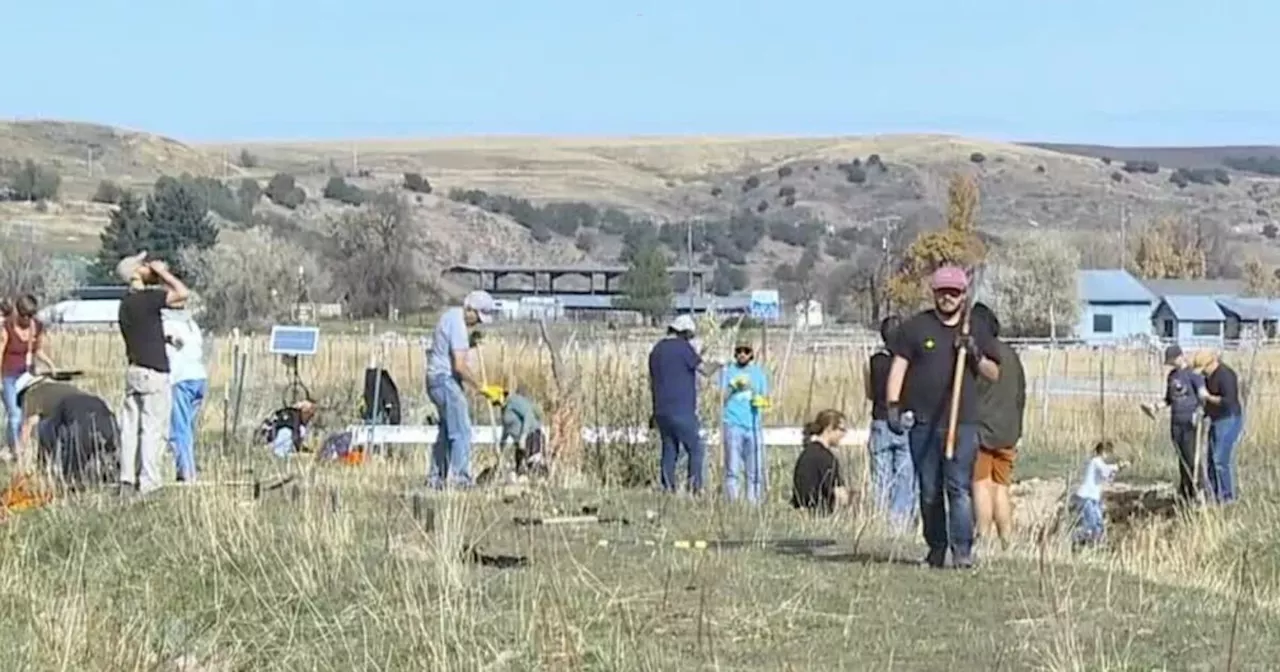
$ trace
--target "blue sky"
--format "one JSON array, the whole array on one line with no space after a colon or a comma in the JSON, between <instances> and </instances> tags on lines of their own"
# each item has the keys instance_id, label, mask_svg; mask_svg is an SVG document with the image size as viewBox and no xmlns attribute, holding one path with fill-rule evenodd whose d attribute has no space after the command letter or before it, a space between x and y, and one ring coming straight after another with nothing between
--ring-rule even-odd
<instances>
[{"instance_id":1,"label":"blue sky","mask_svg":"<svg viewBox=\"0 0 1280 672\"><path fill-rule=\"evenodd\" d=\"M911 0L856 2L720 0L536 1L270 0L43 0L8 3L4 10L5 81L0 91L0 118L72 118L158 132L189 141L503 135L619 135L698 134L815 135L938 131L1012 140L1076 141L1115 144L1280 144L1280 91L1271 80L1280 2L1229 0L1211 3L1176 0Z\"/></svg>"}]
</instances>

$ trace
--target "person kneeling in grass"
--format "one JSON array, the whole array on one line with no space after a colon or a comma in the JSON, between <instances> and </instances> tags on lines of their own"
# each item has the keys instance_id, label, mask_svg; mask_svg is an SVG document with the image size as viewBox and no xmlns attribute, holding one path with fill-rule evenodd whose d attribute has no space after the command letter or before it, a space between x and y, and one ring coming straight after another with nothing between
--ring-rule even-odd
<instances>
[{"instance_id":1,"label":"person kneeling in grass","mask_svg":"<svg viewBox=\"0 0 1280 672\"><path fill-rule=\"evenodd\" d=\"M829 409L819 412L815 418L804 426L805 445L796 463L793 478L792 506L819 515L828 515L838 507L847 506L852 499L842 477L839 463L833 451L843 438L847 430L845 418L839 411Z\"/></svg>"},{"instance_id":2,"label":"person kneeling in grass","mask_svg":"<svg viewBox=\"0 0 1280 672\"><path fill-rule=\"evenodd\" d=\"M258 431L259 438L270 447L274 455L282 458L296 452L303 452L305 441L308 435L308 428L316 413L316 403L309 399L304 399L286 407L279 409L273 413L263 422Z\"/></svg>"}]
</instances>

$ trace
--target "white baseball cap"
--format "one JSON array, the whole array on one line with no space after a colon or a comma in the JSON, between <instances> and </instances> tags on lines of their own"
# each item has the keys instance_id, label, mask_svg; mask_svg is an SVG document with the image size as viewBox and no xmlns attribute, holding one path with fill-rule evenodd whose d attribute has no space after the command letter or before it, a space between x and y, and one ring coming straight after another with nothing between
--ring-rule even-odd
<instances>
[{"instance_id":1,"label":"white baseball cap","mask_svg":"<svg viewBox=\"0 0 1280 672\"><path fill-rule=\"evenodd\" d=\"M692 317L686 314L681 314L673 319L669 324L669 329L678 332L696 332L696 325Z\"/></svg>"},{"instance_id":2,"label":"white baseball cap","mask_svg":"<svg viewBox=\"0 0 1280 672\"><path fill-rule=\"evenodd\" d=\"M492 296L487 292L482 290L476 290L467 294L462 307L476 311L479 318L482 323L487 323L491 321L497 309L496 303Z\"/></svg>"}]
</instances>

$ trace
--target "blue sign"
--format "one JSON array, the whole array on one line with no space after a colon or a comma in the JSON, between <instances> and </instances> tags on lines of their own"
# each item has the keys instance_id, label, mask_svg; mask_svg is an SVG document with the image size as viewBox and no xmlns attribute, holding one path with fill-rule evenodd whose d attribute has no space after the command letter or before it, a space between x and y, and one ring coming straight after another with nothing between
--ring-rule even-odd
<instances>
[{"instance_id":1,"label":"blue sign","mask_svg":"<svg viewBox=\"0 0 1280 672\"><path fill-rule=\"evenodd\" d=\"M756 290L751 293L749 309L749 315L754 319L762 321L777 321L781 317L780 298L777 290Z\"/></svg>"}]
</instances>

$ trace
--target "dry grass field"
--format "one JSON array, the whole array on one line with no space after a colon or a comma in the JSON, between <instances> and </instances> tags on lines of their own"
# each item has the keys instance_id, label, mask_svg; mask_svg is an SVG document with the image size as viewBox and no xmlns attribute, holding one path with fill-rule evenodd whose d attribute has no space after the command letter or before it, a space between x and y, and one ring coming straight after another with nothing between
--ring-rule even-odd
<instances>
[{"instance_id":1,"label":"dry grass field","mask_svg":"<svg viewBox=\"0 0 1280 672\"><path fill-rule=\"evenodd\" d=\"M1162 373L1153 354L1140 352L1023 351L1030 396L1020 480L1019 539L1007 553L984 548L975 573L929 572L913 565L921 550L918 538L893 536L865 507L829 520L808 520L786 507L793 450L772 449L768 503L758 509L725 504L718 494L720 449L710 447L711 495L697 500L596 483L595 475L561 474L520 494L497 488L452 495L421 494L434 516L416 515L410 492L420 492L426 468L422 451L347 466L317 464L306 455L280 463L246 441L252 425L278 402L286 376L259 339L244 342L250 364L241 427L223 453L220 408L234 347L220 339L212 352L211 390L200 451L205 486L169 489L150 500L126 503L102 494L85 495L9 519L0 553L0 597L9 615L0 625L8 670L810 670L1272 670L1280 649L1280 461L1271 448L1280 437L1280 420L1266 412L1275 398L1280 351L1229 353L1227 358L1252 385L1253 409L1239 454L1243 500L1234 506L1118 524L1109 548L1073 555L1063 537L1038 535L1053 508L1036 497L1061 495L1099 435L1114 436L1134 466L1125 480L1141 483L1172 479L1174 464L1165 426L1136 412L1141 391L1158 392ZM567 392L557 399L585 425L644 422L643 347L584 333L564 345L560 376ZM865 346L786 353L772 333L767 365L779 388L769 424L794 424L810 409L833 406L862 418L860 365ZM375 352L398 380L412 422L425 410L418 345L333 336L302 370L332 429L353 409L362 367ZM63 367L87 369L83 385L113 400L119 394L121 353L114 335L60 334L49 349ZM546 403L553 392L547 351L536 343L493 337L480 348L489 378L527 386ZM631 520L629 525L518 527L512 517L577 511L586 505ZM604 462L636 462L656 472L653 446L602 446ZM527 566L503 569L465 561L472 546L485 554L526 556ZM288 473L299 480L259 499L231 482L268 481ZM866 449L851 444L840 455L847 474L863 474ZM707 548L682 548L680 540L706 540ZM726 350L727 336L716 335L712 352ZM715 405L715 390L706 390L703 409Z\"/></svg>"}]
</instances>

